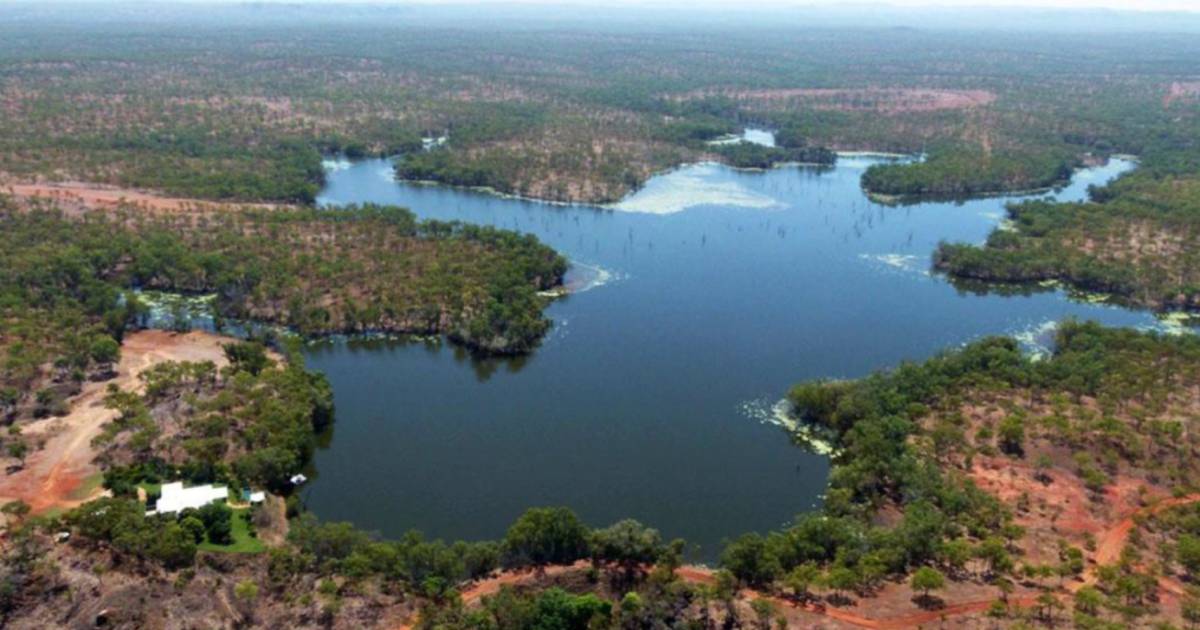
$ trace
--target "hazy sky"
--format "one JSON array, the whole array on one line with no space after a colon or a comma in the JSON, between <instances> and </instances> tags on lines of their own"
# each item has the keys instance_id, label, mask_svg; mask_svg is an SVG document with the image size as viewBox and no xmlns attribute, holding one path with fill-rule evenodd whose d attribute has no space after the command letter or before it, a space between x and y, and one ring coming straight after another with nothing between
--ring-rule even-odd
<instances>
[{"instance_id":1,"label":"hazy sky","mask_svg":"<svg viewBox=\"0 0 1200 630\"><path fill-rule=\"evenodd\" d=\"M881 5L927 7L1019 7L1042 8L1100 8L1145 11L1187 11L1200 12L1200 0L852 0L848 2L844 0L158 0L183 4L210 2L237 3L247 2L286 3L420 4L444 5L453 4L537 4L611 6L677 6L682 5L720 7L727 6L731 8L750 6L778 7L799 6L837 6L850 8L856 5ZM109 0L91 0L97 2L104 2Z\"/></svg>"},{"instance_id":2,"label":"hazy sky","mask_svg":"<svg viewBox=\"0 0 1200 630\"><path fill-rule=\"evenodd\" d=\"M796 6L813 5L850 7L856 4L879 4L901 6L964 7L999 6L1081 8L1104 8L1149 11L1174 10L1200 11L1200 0L882 0L855 2L835 0L697 0L686 4L699 4L717 6L743 6L750 5L773 6ZM567 0L572 4L585 4L659 5L682 4L679 0ZM471 3L471 0L415 0L416 3L443 4ZM563 4L562 0L516 0L517 3L536 3L547 2L555 4ZM513 3L515 0L474 0L480 3ZM377 2L401 2L404 0L373 0ZM345 2L360 2L364 0L334 0ZM318 2L330 0L302 0L308 2Z\"/></svg>"},{"instance_id":3,"label":"hazy sky","mask_svg":"<svg viewBox=\"0 0 1200 630\"><path fill-rule=\"evenodd\" d=\"M544 5L587 7L640 7L663 8L695 7L736 9L749 7L772 8L803 7L807 6L834 7L852 10L857 7L868 10L882 6L899 7L951 8L1008 7L1012 8L1073 9L1111 9L1147 12L1176 11L1200 13L1200 0L131 0L135 2L146 2L184 5L207 4L329 4L458 6L483 5ZM60 3L109 4L115 0L36 0L47 5ZM0 4L29 4L31 0L0 0Z\"/></svg>"}]
</instances>

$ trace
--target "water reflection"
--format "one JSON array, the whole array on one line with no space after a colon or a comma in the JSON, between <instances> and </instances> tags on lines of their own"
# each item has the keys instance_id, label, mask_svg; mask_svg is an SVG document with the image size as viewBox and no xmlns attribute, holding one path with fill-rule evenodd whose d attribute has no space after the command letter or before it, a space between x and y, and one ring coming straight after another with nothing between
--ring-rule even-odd
<instances>
[{"instance_id":1,"label":"water reflection","mask_svg":"<svg viewBox=\"0 0 1200 630\"><path fill-rule=\"evenodd\" d=\"M889 207L866 198L858 182L865 168L883 158L849 157L832 169L793 168L748 173L711 165L688 166L654 179L622 209L548 205L466 191L393 182L387 161L366 161L332 173L319 201L330 204L370 201L410 206L421 217L506 227L533 234L573 259L570 298L553 302L546 312L556 324L536 353L526 359L481 360L444 343L336 342L309 352L310 365L327 373L334 387L339 418L332 442L315 457L321 476L304 491L309 504L324 519L345 519L392 536L414 527L444 538L496 538L524 508L534 505L569 505L595 526L632 516L700 546L699 558L712 560L722 539L746 531L773 528L819 503L829 466L825 457L793 447L775 426L751 418L801 379L854 377L992 334L1021 331L1069 316L1117 325L1153 326L1150 314L1069 299L1058 287L1027 287L1003 294L950 284L930 271L930 254L941 239L980 243L998 222L1010 197ZM1081 200L1088 184L1113 178L1133 164L1117 160L1079 175L1055 197Z\"/></svg>"}]
</instances>

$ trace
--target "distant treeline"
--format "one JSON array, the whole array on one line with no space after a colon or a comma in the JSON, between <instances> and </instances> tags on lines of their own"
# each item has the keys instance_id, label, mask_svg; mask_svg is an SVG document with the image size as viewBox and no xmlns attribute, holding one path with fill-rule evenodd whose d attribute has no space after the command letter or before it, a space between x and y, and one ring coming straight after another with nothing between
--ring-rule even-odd
<instances>
[{"instance_id":1,"label":"distant treeline","mask_svg":"<svg viewBox=\"0 0 1200 630\"><path fill-rule=\"evenodd\" d=\"M864 33L791 30L751 35L733 31L697 47L687 33L662 33L652 39L610 33L500 30L483 39L451 29L403 29L400 38L359 23L339 23L299 34L283 28L229 29L188 25L194 39L133 30L116 22L77 35L37 22L0 28L0 71L7 79L9 102L0 123L0 171L22 179L76 179L164 190L178 196L310 203L323 181L318 154L329 151L354 157L405 154L401 175L551 199L588 202L615 201L661 170L713 153L704 142L752 124L778 129L779 146L929 153L927 163L874 168L864 183L870 191L891 195L963 195L1044 187L1059 183L1080 157L1126 152L1143 155L1180 141L1195 115L1195 95L1187 89L1200 48L1188 37L1083 39L1074 35L911 33L885 39ZM730 164L759 167L783 161L825 162L818 149L800 154L726 149ZM444 153L419 154L422 136L450 137ZM1061 59L1063 49L1087 49L1090 54ZM819 59L800 51L822 49Z\"/></svg>"}]
</instances>

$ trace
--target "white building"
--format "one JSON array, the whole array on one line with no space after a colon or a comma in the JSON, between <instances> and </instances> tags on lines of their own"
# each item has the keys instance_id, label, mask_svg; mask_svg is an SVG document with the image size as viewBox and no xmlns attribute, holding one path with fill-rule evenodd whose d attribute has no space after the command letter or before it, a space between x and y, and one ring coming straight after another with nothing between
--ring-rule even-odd
<instances>
[{"instance_id":1,"label":"white building","mask_svg":"<svg viewBox=\"0 0 1200 630\"><path fill-rule=\"evenodd\" d=\"M227 487L223 486L214 486L210 484L188 488L184 488L182 482L174 482L162 485L161 490L161 495L157 502L156 509L148 512L147 516L158 514L173 514L189 508L197 509L215 501L228 500L229 494Z\"/></svg>"}]
</instances>

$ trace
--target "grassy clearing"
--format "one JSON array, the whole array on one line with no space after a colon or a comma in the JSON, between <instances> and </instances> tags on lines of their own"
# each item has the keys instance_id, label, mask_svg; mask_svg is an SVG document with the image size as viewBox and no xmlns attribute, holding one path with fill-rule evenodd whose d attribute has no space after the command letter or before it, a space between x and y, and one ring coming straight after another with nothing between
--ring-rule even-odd
<instances>
[{"instance_id":1,"label":"grassy clearing","mask_svg":"<svg viewBox=\"0 0 1200 630\"><path fill-rule=\"evenodd\" d=\"M249 508L233 509L232 528L232 543L228 545L219 545L206 541L197 546L199 550L203 551L233 553L259 553L265 551L266 547L257 537L251 534L249 522L250 512Z\"/></svg>"}]
</instances>

